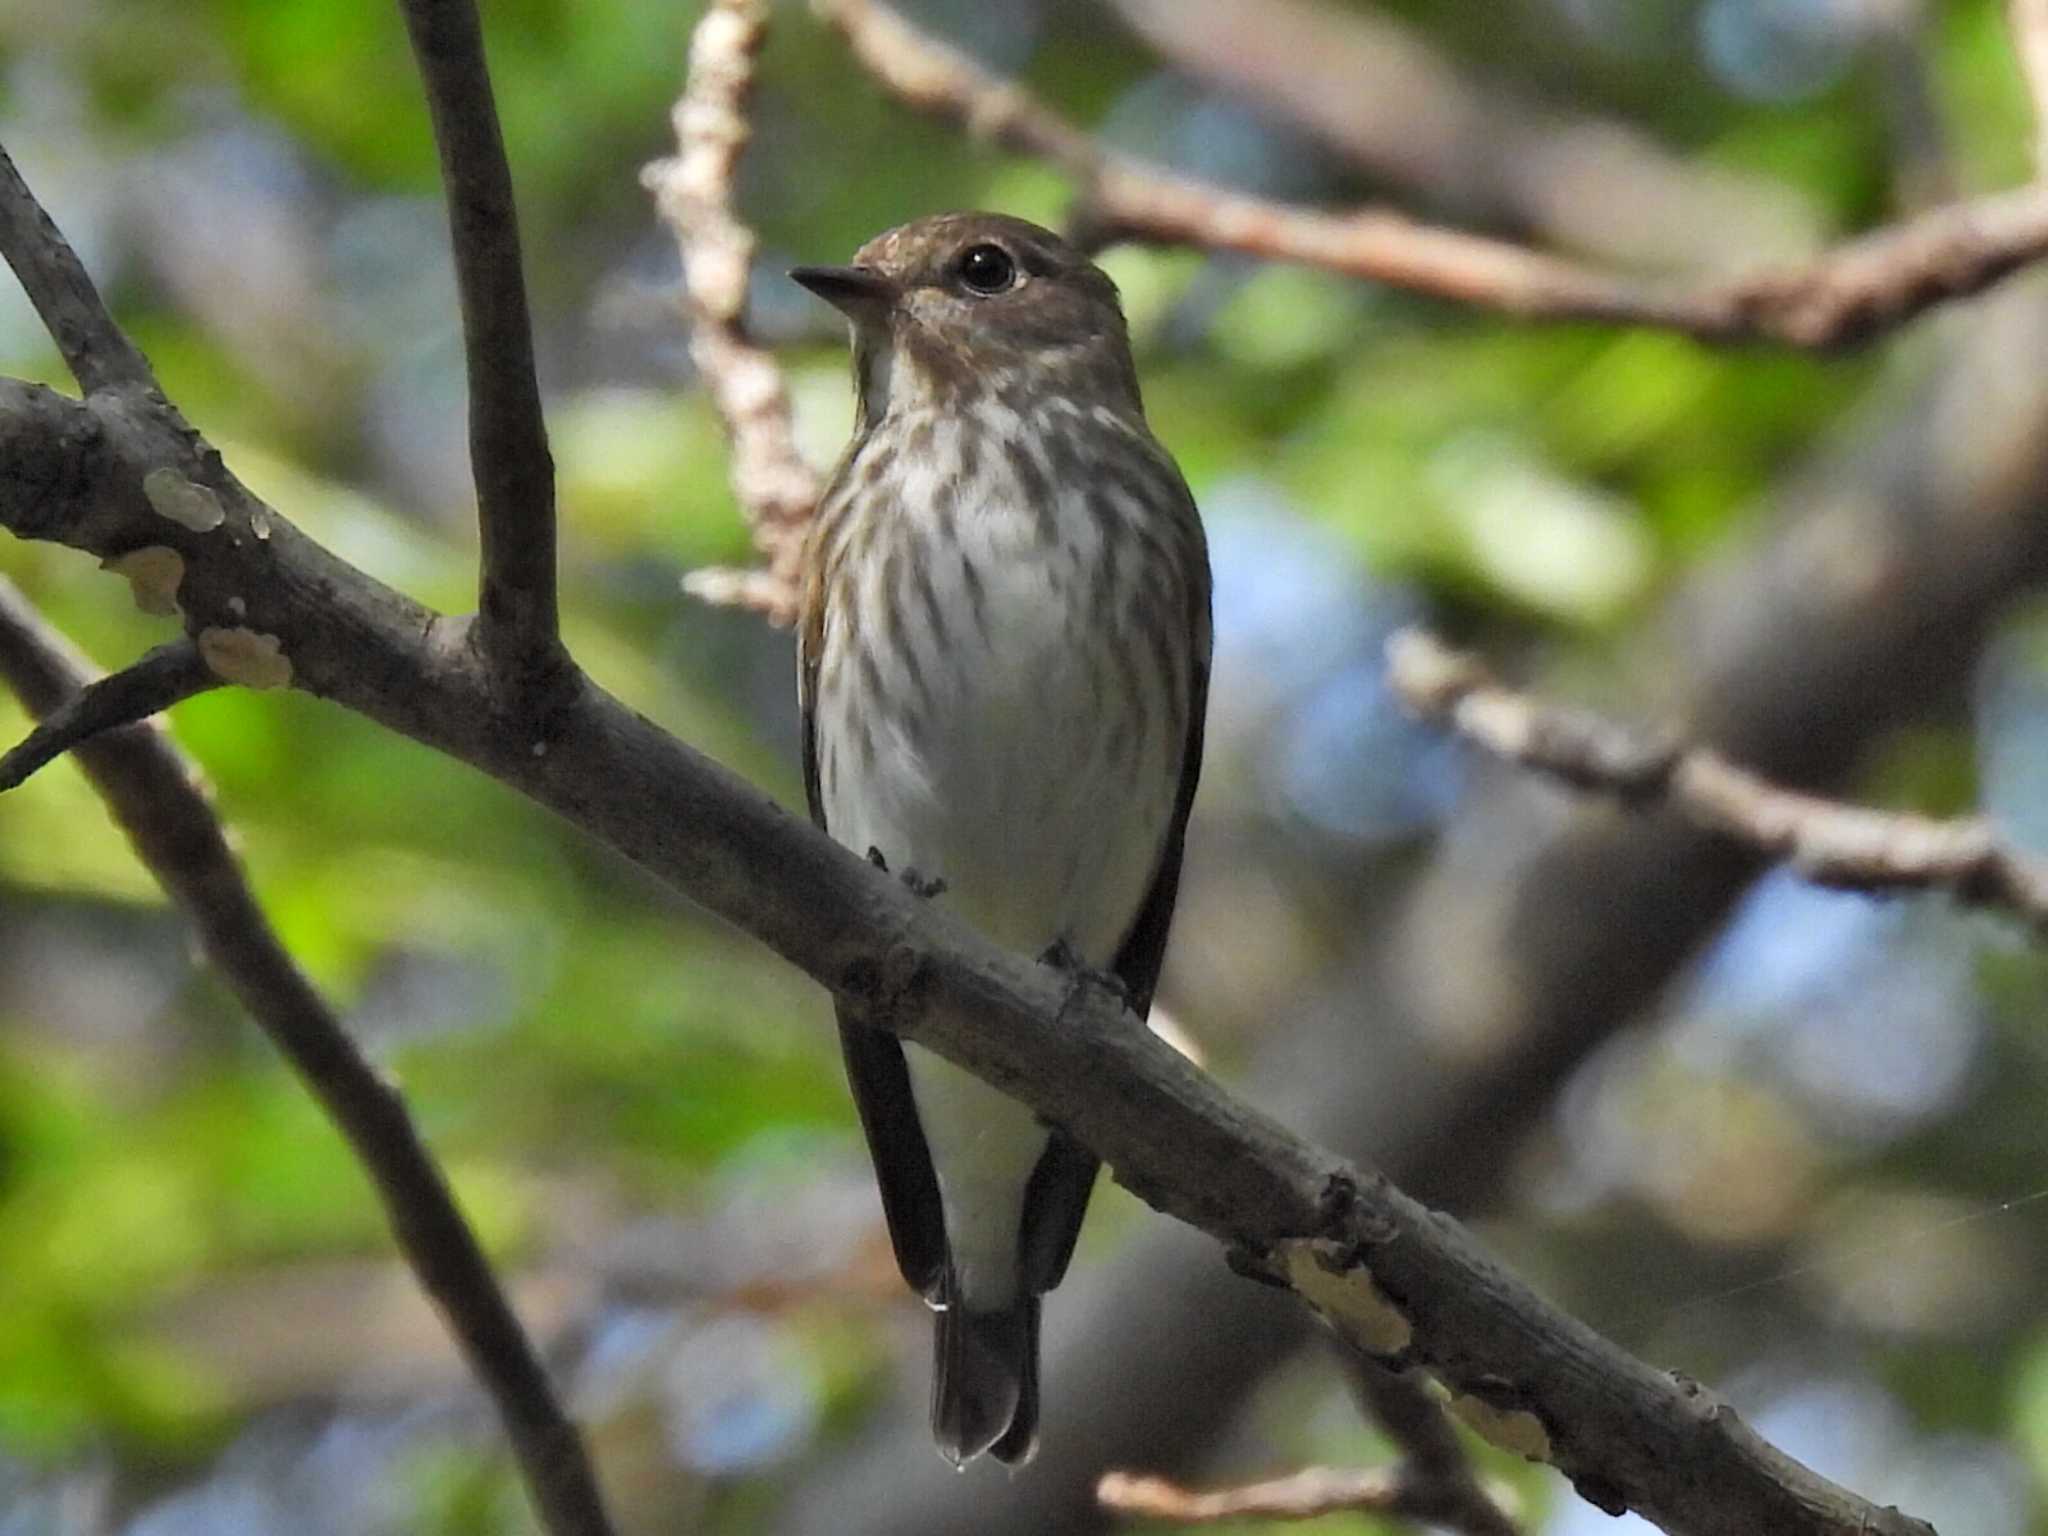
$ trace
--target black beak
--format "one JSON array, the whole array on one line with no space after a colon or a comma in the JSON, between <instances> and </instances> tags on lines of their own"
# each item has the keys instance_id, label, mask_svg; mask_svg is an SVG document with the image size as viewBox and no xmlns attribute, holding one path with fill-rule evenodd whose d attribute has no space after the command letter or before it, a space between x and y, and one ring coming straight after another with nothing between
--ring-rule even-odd
<instances>
[{"instance_id":1,"label":"black beak","mask_svg":"<svg viewBox=\"0 0 2048 1536\"><path fill-rule=\"evenodd\" d=\"M895 290L891 281L872 269L858 266L805 266L790 270L791 278L850 317L858 319L863 313L872 313L886 306L894 298Z\"/></svg>"}]
</instances>

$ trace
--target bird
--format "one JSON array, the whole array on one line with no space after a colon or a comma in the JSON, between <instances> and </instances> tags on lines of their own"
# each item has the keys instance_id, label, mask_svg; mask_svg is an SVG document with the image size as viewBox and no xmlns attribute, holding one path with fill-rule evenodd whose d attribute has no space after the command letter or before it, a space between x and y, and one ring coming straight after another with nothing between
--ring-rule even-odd
<instances>
[{"instance_id":1,"label":"bird","mask_svg":"<svg viewBox=\"0 0 2048 1536\"><path fill-rule=\"evenodd\" d=\"M805 784L812 819L838 842L873 858L1004 946L1112 983L1141 1020L1149 1012L1179 885L1186 828L1200 766L1211 654L1210 571L1202 522L1177 464L1147 428L1125 319L1111 278L1058 234L1013 216L963 211L921 218L874 237L844 266L800 266L790 276L850 321L856 400L854 434L824 489L803 550L797 649ZM1067 1270L1099 1164L1070 1134L938 1055L864 1023L839 1007L842 1052L900 1272L936 1311L931 1426L939 1451L958 1467L985 1453L1015 1468L1038 1446L1040 1301Z\"/></svg>"}]
</instances>

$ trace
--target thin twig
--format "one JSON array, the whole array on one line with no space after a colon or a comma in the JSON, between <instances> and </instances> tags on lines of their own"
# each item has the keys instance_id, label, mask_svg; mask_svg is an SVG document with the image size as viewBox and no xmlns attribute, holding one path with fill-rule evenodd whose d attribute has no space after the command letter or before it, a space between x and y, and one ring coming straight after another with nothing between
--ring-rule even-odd
<instances>
[{"instance_id":1,"label":"thin twig","mask_svg":"<svg viewBox=\"0 0 2048 1536\"><path fill-rule=\"evenodd\" d=\"M1308 1520L1342 1512L1372 1513L1410 1519L1474 1536L1515 1530L1499 1507L1491 1504L1487 1523L1473 1525L1434 1501L1430 1490L1411 1483L1401 1469L1350 1470L1311 1468L1276 1479L1207 1492L1190 1491L1165 1479L1120 1472L1107 1473L1097 1484L1097 1498L1104 1507L1122 1515L1181 1525L1196 1525L1243 1519Z\"/></svg>"},{"instance_id":2,"label":"thin twig","mask_svg":"<svg viewBox=\"0 0 2048 1536\"><path fill-rule=\"evenodd\" d=\"M487 662L514 694L561 682L570 675L560 643L557 613L555 479L540 402L512 184L486 66L480 24L473 0L400 0L425 89L442 168L466 344L471 468L477 492L481 550L478 643Z\"/></svg>"},{"instance_id":3,"label":"thin twig","mask_svg":"<svg viewBox=\"0 0 2048 1536\"><path fill-rule=\"evenodd\" d=\"M398 1092L362 1056L326 1002L289 956L252 895L196 770L155 720L83 740L74 753L142 859L193 924L204 953L327 1112L374 1181L399 1248L447 1320L474 1372L498 1408L529 1491L551 1536L612 1536L586 1452L468 1225L414 1127ZM93 670L41 618L16 588L0 578L0 673L32 712L53 719L94 683Z\"/></svg>"},{"instance_id":4,"label":"thin twig","mask_svg":"<svg viewBox=\"0 0 2048 1536\"><path fill-rule=\"evenodd\" d=\"M121 384L152 387L155 381L146 358L110 316L78 258L26 186L6 150L0 148L0 250L15 273L75 379L86 393Z\"/></svg>"},{"instance_id":5,"label":"thin twig","mask_svg":"<svg viewBox=\"0 0 2048 1536\"><path fill-rule=\"evenodd\" d=\"M1477 658L1451 650L1423 631L1405 630L1388 643L1392 687L1416 714L1445 723L1489 753L1583 790L1610 794L1633 806L1664 804L1693 823L1779 860L1815 883L1859 891L1944 890L1963 903L2004 912L2048 935L2048 864L2004 845L1984 817L1942 819L1872 810L1782 788L1729 762L1711 749L1643 735L1584 712L1551 705L1499 685Z\"/></svg>"},{"instance_id":6,"label":"thin twig","mask_svg":"<svg viewBox=\"0 0 2048 1536\"><path fill-rule=\"evenodd\" d=\"M27 738L0 758L0 791L11 790L58 756L106 732L146 719L189 697L221 685L222 679L209 668L193 641L185 639L158 648L122 671L96 679L47 712Z\"/></svg>"},{"instance_id":7,"label":"thin twig","mask_svg":"<svg viewBox=\"0 0 2048 1536\"><path fill-rule=\"evenodd\" d=\"M1399 1446L1404 1458L1394 1467L1361 1470L1307 1469L1283 1477L1209 1492L1192 1492L1164 1479L1123 1472L1108 1473L1097 1483L1097 1501L1117 1513L1179 1524L1204 1524L1247 1518L1305 1520L1340 1512L1369 1512L1416 1520L1469 1536L1520 1536L1507 1490L1482 1487L1440 1403L1418 1371L1396 1371L1350 1349L1344 1351L1361 1404Z\"/></svg>"},{"instance_id":8,"label":"thin twig","mask_svg":"<svg viewBox=\"0 0 2048 1536\"><path fill-rule=\"evenodd\" d=\"M798 604L797 574L805 536L820 489L818 477L795 447L788 390L772 354L751 341L745 325L748 282L757 240L733 208L733 176L751 133L747 112L756 58L765 38L768 12L760 0L716 0L693 32L688 82L673 112L679 155L648 166L642 177L679 242L684 274L684 296L692 322L691 355L732 441L731 483L766 569L697 571L685 579L686 590L711 603L752 608L783 626L794 621Z\"/></svg>"},{"instance_id":9,"label":"thin twig","mask_svg":"<svg viewBox=\"0 0 2048 1536\"><path fill-rule=\"evenodd\" d=\"M1234 192L1108 151L1013 82L1003 81L874 0L813 0L817 11L842 33L858 61L905 106L955 123L1002 148L1052 161L1080 183L1073 224L1088 244L1128 240L1185 244L1301 263L1527 319L1585 320L1659 327L1714 341L1767 340L1817 350L1869 339L1945 300L1975 293L2048 252L2048 183L1942 207L1835 247L1805 264L1696 287L1645 281L1502 241L1422 223L1386 208L1329 214Z\"/></svg>"}]
</instances>

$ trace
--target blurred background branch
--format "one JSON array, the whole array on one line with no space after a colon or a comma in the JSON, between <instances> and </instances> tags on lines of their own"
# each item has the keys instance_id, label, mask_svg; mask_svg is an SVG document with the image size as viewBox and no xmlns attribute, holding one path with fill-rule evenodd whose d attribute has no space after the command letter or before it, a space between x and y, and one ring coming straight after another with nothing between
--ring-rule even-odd
<instances>
[{"instance_id":1,"label":"blurred background branch","mask_svg":"<svg viewBox=\"0 0 2048 1536\"><path fill-rule=\"evenodd\" d=\"M765 39L768 16L758 0L716 0L692 33L688 79L674 112L679 154L648 166L642 177L678 241L684 274L682 289L691 324L691 358L729 432L732 487L766 567L756 570L717 568L693 572L684 585L694 596L717 605L751 608L779 626L793 624L800 599L796 578L804 541L821 484L795 446L787 391L774 355L748 338L744 315L757 241L732 208L733 179L750 134L747 112L757 55Z\"/></svg>"},{"instance_id":2,"label":"blurred background branch","mask_svg":"<svg viewBox=\"0 0 2048 1536\"><path fill-rule=\"evenodd\" d=\"M249 890L197 772L158 723L146 720L82 741L74 749L92 783L142 859L191 923L201 950L326 1112L378 1189L394 1239L456 1336L477 1379L491 1396L549 1536L612 1536L583 1443L556 1400L549 1378L396 1091L360 1054L324 1000L287 953ZM47 718L83 696L94 682L90 668L43 622L12 584L0 579L0 672L29 709Z\"/></svg>"},{"instance_id":3,"label":"blurred background branch","mask_svg":"<svg viewBox=\"0 0 2048 1536\"><path fill-rule=\"evenodd\" d=\"M1940 208L1848 243L1801 265L1777 267L1724 282L1679 286L1576 263L1526 247L1425 224L1383 206L1337 215L1238 194L1107 152L1018 86L990 75L874 0L816 0L816 9L845 35L854 54L877 80L908 107L945 118L999 147L1048 158L1080 183L1071 222L1088 244L1101 245L1125 239L1186 243L1263 258L1300 262L1527 319L1576 319L1663 327L1715 341L1765 339L1806 349L1863 341L1951 298L1969 296L2048 252L2048 183Z\"/></svg>"},{"instance_id":4,"label":"blurred background branch","mask_svg":"<svg viewBox=\"0 0 2048 1536\"><path fill-rule=\"evenodd\" d=\"M1703 830L1740 841L1765 858L1786 860L1801 877L1823 885L1872 892L1933 889L2016 917L2037 930L2048 931L2048 867L2002 843L1986 817L1946 820L1881 812L1780 788L1738 767L1714 751L1635 733L1602 718L1533 699L1499 685L1476 656L1451 650L1423 630L1403 630L1388 643L1389 683L1406 704L1425 719L1448 725L1466 740L1501 758L1580 790L1609 794L1633 810L1664 803Z\"/></svg>"}]
</instances>

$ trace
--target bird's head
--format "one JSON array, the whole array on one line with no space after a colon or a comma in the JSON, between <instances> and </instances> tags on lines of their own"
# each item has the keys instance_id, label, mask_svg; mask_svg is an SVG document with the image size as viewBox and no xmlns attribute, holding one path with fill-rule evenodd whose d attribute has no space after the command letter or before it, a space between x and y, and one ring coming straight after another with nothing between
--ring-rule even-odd
<instances>
[{"instance_id":1,"label":"bird's head","mask_svg":"<svg viewBox=\"0 0 2048 1536\"><path fill-rule=\"evenodd\" d=\"M790 276L844 313L852 323L862 429L898 410L949 409L981 393L1022 399L1056 393L1136 412L1139 392L1115 285L1101 270L1055 233L1028 222L999 214L972 212L930 216L887 231L862 247L848 267L797 267Z\"/></svg>"}]
</instances>

